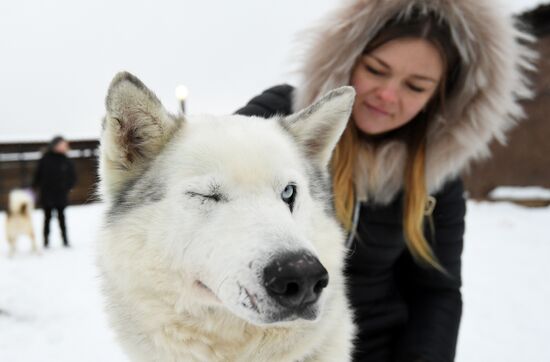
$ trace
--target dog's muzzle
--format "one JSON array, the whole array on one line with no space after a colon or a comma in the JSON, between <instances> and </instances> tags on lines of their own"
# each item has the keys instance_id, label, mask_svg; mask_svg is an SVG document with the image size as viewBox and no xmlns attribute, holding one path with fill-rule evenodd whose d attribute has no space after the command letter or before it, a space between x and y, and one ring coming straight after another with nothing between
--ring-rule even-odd
<instances>
[{"instance_id":1,"label":"dog's muzzle","mask_svg":"<svg viewBox=\"0 0 550 362\"><path fill-rule=\"evenodd\" d=\"M329 277L327 271L316 257L307 251L301 252L284 253L277 256L266 266L263 272L264 284L268 294L272 298L288 313L306 319L315 319L316 314L311 312L311 306L317 302L324 288L328 285Z\"/></svg>"}]
</instances>

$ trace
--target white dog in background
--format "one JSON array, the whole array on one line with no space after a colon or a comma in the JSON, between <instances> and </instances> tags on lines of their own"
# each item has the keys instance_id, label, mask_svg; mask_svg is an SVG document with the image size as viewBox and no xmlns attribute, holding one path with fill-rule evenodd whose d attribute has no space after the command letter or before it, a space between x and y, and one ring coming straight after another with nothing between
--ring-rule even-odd
<instances>
[{"instance_id":1,"label":"white dog in background","mask_svg":"<svg viewBox=\"0 0 550 362\"><path fill-rule=\"evenodd\" d=\"M111 321L126 352L134 361L348 361L351 355L354 327L346 296L342 269L345 255L343 234L333 214L330 181L327 168L334 147L350 115L355 93L350 86L334 90L308 109L287 117L276 117L268 120L235 115L218 117L206 116L178 118L168 113L154 94L130 73L120 73L111 82L106 101L107 114L103 122L100 163L101 192L108 206L100 236L98 260Z\"/></svg>"},{"instance_id":2,"label":"white dog in background","mask_svg":"<svg viewBox=\"0 0 550 362\"><path fill-rule=\"evenodd\" d=\"M34 209L34 202L32 194L28 191L20 189L15 189L10 192L8 198L8 207L6 219L6 237L10 247L9 255L14 256L16 249L16 245L17 239L21 236L26 236L31 240L32 250L33 252L38 253L32 221L32 213Z\"/></svg>"}]
</instances>

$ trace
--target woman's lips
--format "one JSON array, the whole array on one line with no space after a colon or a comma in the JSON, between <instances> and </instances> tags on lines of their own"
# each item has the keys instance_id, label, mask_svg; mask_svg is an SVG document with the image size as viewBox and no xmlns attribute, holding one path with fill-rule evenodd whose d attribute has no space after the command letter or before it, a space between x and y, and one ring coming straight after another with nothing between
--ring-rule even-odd
<instances>
[{"instance_id":1,"label":"woman's lips","mask_svg":"<svg viewBox=\"0 0 550 362\"><path fill-rule=\"evenodd\" d=\"M371 105L367 103L365 103L366 107L370 110L376 113L386 116L390 116L390 113L386 111L385 110L375 106Z\"/></svg>"}]
</instances>

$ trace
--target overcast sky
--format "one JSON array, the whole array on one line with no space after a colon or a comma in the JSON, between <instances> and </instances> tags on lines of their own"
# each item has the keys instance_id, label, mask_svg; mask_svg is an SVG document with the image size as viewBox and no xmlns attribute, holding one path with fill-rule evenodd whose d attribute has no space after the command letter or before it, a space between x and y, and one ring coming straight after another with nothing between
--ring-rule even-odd
<instances>
[{"instance_id":1,"label":"overcast sky","mask_svg":"<svg viewBox=\"0 0 550 362\"><path fill-rule=\"evenodd\" d=\"M186 110L190 113L231 113L255 94L271 85L295 79L290 72L293 68L292 58L296 32L308 26L342 0L235 0L231 1L191 0L167 1L115 0L27 0L9 1L0 1L0 141L46 140L59 132L70 138L97 138L104 107L104 97L111 78L120 70L128 70L140 78L155 92L170 111L177 112L177 104L173 89L179 84L184 84L191 90ZM511 14L523 11L546 1L532 0L502 0L503 5Z\"/></svg>"}]
</instances>

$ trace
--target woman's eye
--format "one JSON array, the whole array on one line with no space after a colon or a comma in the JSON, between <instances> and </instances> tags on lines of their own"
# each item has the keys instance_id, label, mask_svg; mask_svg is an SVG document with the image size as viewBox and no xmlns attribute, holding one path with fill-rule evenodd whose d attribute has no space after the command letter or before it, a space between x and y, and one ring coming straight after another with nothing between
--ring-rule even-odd
<instances>
[{"instance_id":1,"label":"woman's eye","mask_svg":"<svg viewBox=\"0 0 550 362\"><path fill-rule=\"evenodd\" d=\"M425 91L425 89L421 87L416 86L412 84L410 84L409 83L408 88L414 92L421 93Z\"/></svg>"},{"instance_id":2,"label":"woman's eye","mask_svg":"<svg viewBox=\"0 0 550 362\"><path fill-rule=\"evenodd\" d=\"M286 203L287 203L291 211L293 210L295 198L296 196L296 185L292 184L288 184L285 188L281 193L281 199Z\"/></svg>"},{"instance_id":3,"label":"woman's eye","mask_svg":"<svg viewBox=\"0 0 550 362\"><path fill-rule=\"evenodd\" d=\"M384 75L384 72L377 69L369 65L365 65L365 67L367 70L369 72L375 75Z\"/></svg>"}]
</instances>

